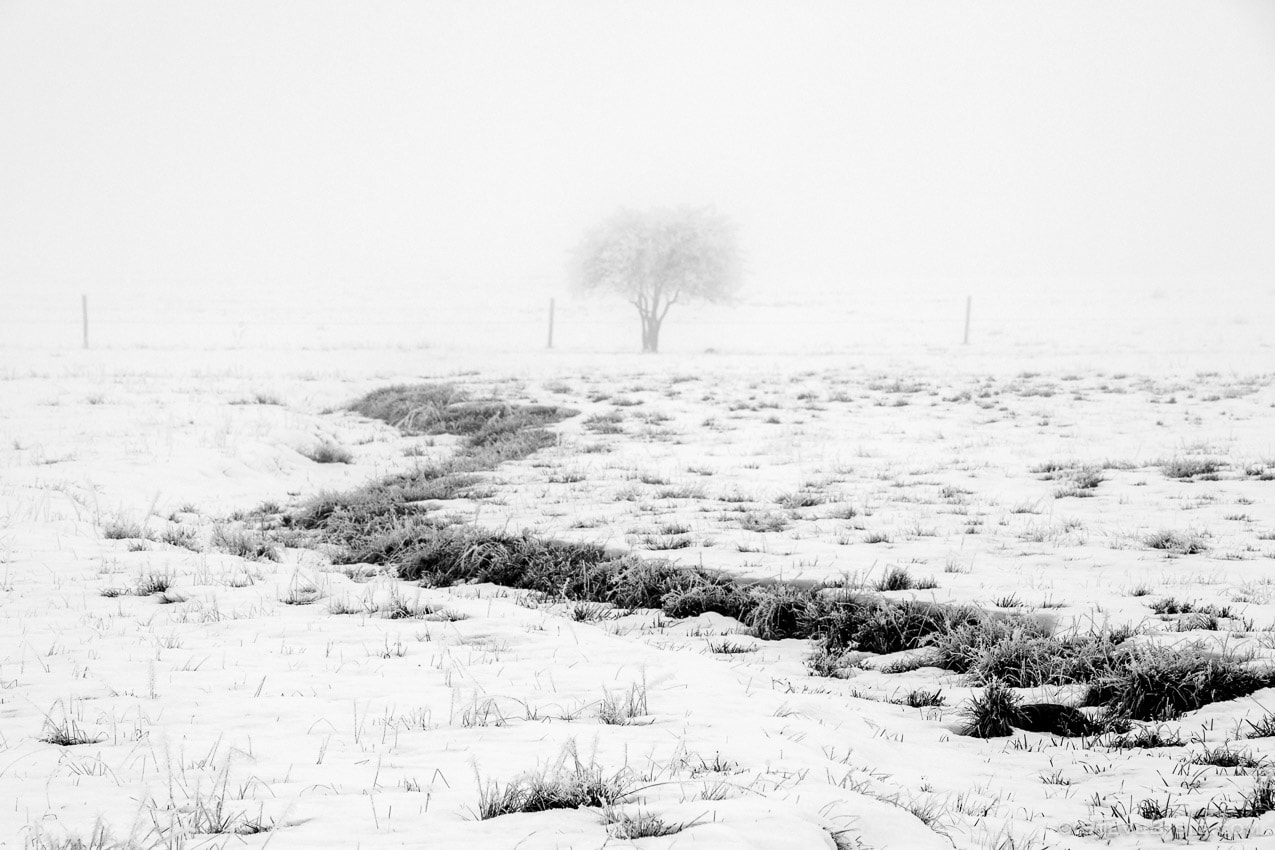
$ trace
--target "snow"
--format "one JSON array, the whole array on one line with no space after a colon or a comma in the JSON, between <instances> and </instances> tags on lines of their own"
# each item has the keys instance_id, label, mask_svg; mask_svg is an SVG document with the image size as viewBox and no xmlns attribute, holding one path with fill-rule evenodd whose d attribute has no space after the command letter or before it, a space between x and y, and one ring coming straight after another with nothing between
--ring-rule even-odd
<instances>
[{"instance_id":1,"label":"snow","mask_svg":"<svg viewBox=\"0 0 1275 850\"><path fill-rule=\"evenodd\" d=\"M1132 349L1101 326L1063 342L1043 335L1041 322L999 322L1000 339L964 348L873 328L873 341L769 351L734 331L706 330L718 352L707 355L670 316L667 354L642 358L580 343L563 351L335 345L318 348L219 346L202 339L148 350L129 344L84 351L13 345L3 350L0 400L0 801L0 847L89 833L97 822L145 847L184 833L195 847L836 848L900 848L1051 847L1140 846L1192 827L1251 848L1270 841L1271 820L1121 817L1147 798L1195 809L1244 791L1247 776L1179 764L1186 750L1111 750L1030 734L986 742L957 735L967 683L934 666L889 674L889 658L869 659L846 680L810 676L807 641L758 641L718 614L676 622L649 612L576 623L567 605L539 604L499 587L421 589L384 575L356 581L310 550L287 550L281 563L244 560L207 547L213 527L268 500L283 505L369 480L452 450L454 438L412 438L339 409L361 393L388 384L438 378L582 411L558 427L561 444L486 475L491 497L446 506L484 525L639 549L660 536L687 537L688 547L647 553L760 578L877 580L892 565L938 582L935 589L890 594L992 605L1011 596L1063 627L1145 622L1160 641L1212 640L1268 658L1275 619L1272 483L1243 475L1245 465L1275 459L1269 334L1256 309L1209 307L1244 333L1152 324ZM594 808L476 818L481 789L581 762L633 790L617 810L685 826L665 837L618 839ZM1261 690L1250 699L1212 705L1172 723L1196 750L1231 739L1275 705L1275 693ZM1235 607L1251 622L1223 632L1174 632L1146 603L1168 596ZM448 609L464 618L391 620L331 608L397 593ZM1091 498L1066 496L1031 468L1052 460L1109 466ZM1219 481L1178 481L1162 475L1157 460L1188 456L1218 457L1229 465ZM140 523L153 535L193 528L202 550L103 537L110 522ZM1142 538L1161 529L1203 535L1207 552L1179 557L1145 547ZM599 721L600 701L635 690L646 694L647 713L622 726ZM217 806L276 828L254 835L198 834ZM153 573L173 578L168 596L101 595ZM353 464L315 464L300 453L328 440L353 452ZM886 702L916 689L942 690L946 706L914 709ZM54 726L78 727L94 742L65 747L40 740ZM591 432L586 417L619 410L623 434ZM777 530L748 530L739 521L749 511L782 519ZM776 500L799 491L818 494L820 503L788 509ZM313 586L320 598L311 605L284 604L290 590ZM1237 742L1235 747L1271 756L1275 738ZM755 651L715 654L712 644L728 638ZM1035 698L1068 698L1067 689L1041 688Z\"/></svg>"}]
</instances>

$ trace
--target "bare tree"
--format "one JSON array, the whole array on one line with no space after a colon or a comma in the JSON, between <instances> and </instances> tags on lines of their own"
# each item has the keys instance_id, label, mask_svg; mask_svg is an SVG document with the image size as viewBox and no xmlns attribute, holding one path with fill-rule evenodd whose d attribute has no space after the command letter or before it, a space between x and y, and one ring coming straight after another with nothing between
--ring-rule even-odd
<instances>
[{"instance_id":1,"label":"bare tree","mask_svg":"<svg viewBox=\"0 0 1275 850\"><path fill-rule=\"evenodd\" d=\"M643 352L658 352L661 325L672 305L694 300L721 302L730 300L740 285L742 268L732 221L709 208L683 207L640 212L623 209L588 232L574 253L573 283L581 292L607 291L620 294L636 307L641 317Z\"/></svg>"}]
</instances>

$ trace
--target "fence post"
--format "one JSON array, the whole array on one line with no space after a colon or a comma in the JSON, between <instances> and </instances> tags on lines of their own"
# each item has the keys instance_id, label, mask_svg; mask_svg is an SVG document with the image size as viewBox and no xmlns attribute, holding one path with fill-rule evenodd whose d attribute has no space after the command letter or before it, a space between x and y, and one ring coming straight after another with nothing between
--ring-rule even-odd
<instances>
[{"instance_id":1,"label":"fence post","mask_svg":"<svg viewBox=\"0 0 1275 850\"><path fill-rule=\"evenodd\" d=\"M972 296L967 296L966 304L965 317L963 345L968 345L969 341L970 322L972 302Z\"/></svg>"},{"instance_id":2,"label":"fence post","mask_svg":"<svg viewBox=\"0 0 1275 850\"><path fill-rule=\"evenodd\" d=\"M89 347L89 329L88 318L87 295L82 293L82 326L83 348L87 350Z\"/></svg>"},{"instance_id":3,"label":"fence post","mask_svg":"<svg viewBox=\"0 0 1275 850\"><path fill-rule=\"evenodd\" d=\"M554 299L551 296L549 304L548 329L548 342L547 346L550 350L553 348L554 326L554 310L555 304Z\"/></svg>"}]
</instances>

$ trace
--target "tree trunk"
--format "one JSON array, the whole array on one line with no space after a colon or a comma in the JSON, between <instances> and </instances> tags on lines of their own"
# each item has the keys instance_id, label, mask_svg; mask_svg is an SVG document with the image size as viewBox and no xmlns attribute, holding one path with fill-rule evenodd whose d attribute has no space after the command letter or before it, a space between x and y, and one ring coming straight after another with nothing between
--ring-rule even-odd
<instances>
[{"instance_id":1,"label":"tree trunk","mask_svg":"<svg viewBox=\"0 0 1275 850\"><path fill-rule=\"evenodd\" d=\"M656 315L643 312L641 316L642 320L642 353L658 353L659 337L662 319Z\"/></svg>"}]
</instances>

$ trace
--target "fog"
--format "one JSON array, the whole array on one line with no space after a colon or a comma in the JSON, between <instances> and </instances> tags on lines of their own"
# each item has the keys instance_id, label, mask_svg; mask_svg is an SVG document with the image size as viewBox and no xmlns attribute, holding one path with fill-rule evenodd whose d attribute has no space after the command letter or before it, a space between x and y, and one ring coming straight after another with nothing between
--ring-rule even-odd
<instances>
[{"instance_id":1,"label":"fog","mask_svg":"<svg viewBox=\"0 0 1275 850\"><path fill-rule=\"evenodd\" d=\"M1275 847L1275 0L0 0L0 850L209 848L839 850L1031 850L1168 845ZM667 281L710 302L669 304Z\"/></svg>"},{"instance_id":2,"label":"fog","mask_svg":"<svg viewBox=\"0 0 1275 850\"><path fill-rule=\"evenodd\" d=\"M1269 2L730 3L90 3L8 0L0 5L0 284L7 304L31 307L58 293L164 292L173 299L255 289L301 297L361 289L454 303L458 294L566 295L565 256L584 229L620 206L710 204L736 218L747 260L746 298L801 298L827 291L1033 295L1102 288L1138 297L1168 292L1269 293L1275 273L1275 9Z\"/></svg>"}]
</instances>

